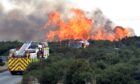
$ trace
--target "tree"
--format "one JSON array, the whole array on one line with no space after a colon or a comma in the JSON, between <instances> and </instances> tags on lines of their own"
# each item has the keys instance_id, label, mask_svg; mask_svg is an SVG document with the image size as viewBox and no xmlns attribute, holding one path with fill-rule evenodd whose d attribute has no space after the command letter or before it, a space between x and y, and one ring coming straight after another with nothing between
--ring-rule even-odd
<instances>
[{"instance_id":1,"label":"tree","mask_svg":"<svg viewBox=\"0 0 140 84\"><path fill-rule=\"evenodd\" d=\"M135 69L136 68L132 66L134 65L127 64L123 64L121 63L114 66L111 66L103 71L102 72L102 73L97 76L97 84L138 84L136 82L131 75Z\"/></svg>"},{"instance_id":2,"label":"tree","mask_svg":"<svg viewBox=\"0 0 140 84\"><path fill-rule=\"evenodd\" d=\"M89 62L88 62L84 60L78 59L79 60L75 60L72 64L68 70L66 74L65 83L66 84L86 84L88 81L90 84L94 84L92 83L96 81L92 81L96 79L95 78L94 73L90 66Z\"/></svg>"}]
</instances>

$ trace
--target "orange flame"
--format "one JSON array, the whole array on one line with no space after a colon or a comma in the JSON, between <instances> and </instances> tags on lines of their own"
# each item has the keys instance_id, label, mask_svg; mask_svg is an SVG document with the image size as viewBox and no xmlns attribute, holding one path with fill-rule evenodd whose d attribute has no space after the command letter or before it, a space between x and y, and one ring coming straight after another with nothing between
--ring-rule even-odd
<instances>
[{"instance_id":1,"label":"orange flame","mask_svg":"<svg viewBox=\"0 0 140 84\"><path fill-rule=\"evenodd\" d=\"M92 28L93 30L93 25L94 25L93 23L94 21L87 17L86 16L84 12L85 11L83 11L79 9L72 9L71 12L74 13L74 16L67 21L64 21L64 20L60 18L60 13L56 11L52 12L48 15L48 21L46 25L45 24L45 28L50 27L47 25L57 25L58 29L54 31L49 31L46 35L48 40L51 41L55 40L55 38L59 39L60 41L63 40L90 40L88 39L97 40L111 40L109 41L119 40L126 37L131 36L130 34L130 30L128 29L126 29L120 26L116 26L114 30L112 28L112 31L107 33L106 31L105 33L105 29L104 27L98 28L98 29L95 33L91 33Z\"/></svg>"},{"instance_id":2,"label":"orange flame","mask_svg":"<svg viewBox=\"0 0 140 84\"><path fill-rule=\"evenodd\" d=\"M128 28L124 28L120 26L116 26L115 29L115 38L118 40L120 40L126 37L130 37L132 35L130 34L131 32Z\"/></svg>"},{"instance_id":3,"label":"orange flame","mask_svg":"<svg viewBox=\"0 0 140 84\"><path fill-rule=\"evenodd\" d=\"M48 18L48 22L45 26L45 28L52 23L54 24L58 24L59 20L60 20L60 16L59 12L55 11L53 12L48 15L49 20Z\"/></svg>"}]
</instances>

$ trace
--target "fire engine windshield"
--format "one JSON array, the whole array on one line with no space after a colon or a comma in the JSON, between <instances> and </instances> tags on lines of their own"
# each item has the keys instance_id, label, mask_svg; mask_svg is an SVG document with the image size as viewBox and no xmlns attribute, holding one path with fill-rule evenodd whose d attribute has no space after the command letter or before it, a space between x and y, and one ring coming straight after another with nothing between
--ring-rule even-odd
<instances>
[{"instance_id":1,"label":"fire engine windshield","mask_svg":"<svg viewBox=\"0 0 140 84\"><path fill-rule=\"evenodd\" d=\"M32 42L30 46L29 45L29 49L34 49L38 48L38 43L36 42Z\"/></svg>"}]
</instances>

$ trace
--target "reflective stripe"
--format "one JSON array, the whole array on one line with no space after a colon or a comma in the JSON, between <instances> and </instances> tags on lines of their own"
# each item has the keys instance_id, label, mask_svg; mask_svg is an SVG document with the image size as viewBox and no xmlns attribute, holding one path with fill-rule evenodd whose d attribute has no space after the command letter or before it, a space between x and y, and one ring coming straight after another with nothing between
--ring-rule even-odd
<instances>
[{"instance_id":1,"label":"reflective stripe","mask_svg":"<svg viewBox=\"0 0 140 84\"><path fill-rule=\"evenodd\" d=\"M8 67L10 71L25 71L27 67L31 62L31 59L29 58L12 58L12 57L8 59Z\"/></svg>"}]
</instances>

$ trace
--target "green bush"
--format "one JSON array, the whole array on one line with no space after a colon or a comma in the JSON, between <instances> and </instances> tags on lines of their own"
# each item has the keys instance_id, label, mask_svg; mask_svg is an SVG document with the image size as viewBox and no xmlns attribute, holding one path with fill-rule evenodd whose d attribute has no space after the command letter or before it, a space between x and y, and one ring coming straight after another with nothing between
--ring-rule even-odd
<instances>
[{"instance_id":1,"label":"green bush","mask_svg":"<svg viewBox=\"0 0 140 84\"><path fill-rule=\"evenodd\" d=\"M32 82L34 82L38 83L38 79L40 79L40 73L43 71L37 70L34 70L30 71L27 75L27 73L23 75L22 84L35 84Z\"/></svg>"},{"instance_id":2,"label":"green bush","mask_svg":"<svg viewBox=\"0 0 140 84\"><path fill-rule=\"evenodd\" d=\"M29 79L33 80L37 78L40 84L56 84L59 82L65 84L85 84L85 80L87 82L92 82L92 84L140 84L140 51L140 41L139 43L140 37L133 37L131 38L123 39L123 40L115 42L103 41L90 41L90 46L87 48L73 48L66 46L68 45L63 45L63 41L60 46L59 44L61 44L59 42L55 42L49 43L51 52L50 51L50 56L45 61L37 63L33 63L28 67L27 72L23 77L24 81L29 81Z\"/></svg>"},{"instance_id":3,"label":"green bush","mask_svg":"<svg viewBox=\"0 0 140 84\"><path fill-rule=\"evenodd\" d=\"M39 62L33 62L32 64L31 62L27 68L26 72L29 72L33 70L37 70L38 69L40 65Z\"/></svg>"},{"instance_id":4,"label":"green bush","mask_svg":"<svg viewBox=\"0 0 140 84\"><path fill-rule=\"evenodd\" d=\"M93 84L94 81L93 80L95 79L94 72L91 68L90 64L88 64L90 63L85 60L77 59L79 60L75 60L71 65L66 74L65 83L66 84L86 84L87 82L91 84Z\"/></svg>"},{"instance_id":5,"label":"green bush","mask_svg":"<svg viewBox=\"0 0 140 84\"><path fill-rule=\"evenodd\" d=\"M0 66L4 66L5 64L6 63L2 62L1 61Z\"/></svg>"}]
</instances>

